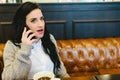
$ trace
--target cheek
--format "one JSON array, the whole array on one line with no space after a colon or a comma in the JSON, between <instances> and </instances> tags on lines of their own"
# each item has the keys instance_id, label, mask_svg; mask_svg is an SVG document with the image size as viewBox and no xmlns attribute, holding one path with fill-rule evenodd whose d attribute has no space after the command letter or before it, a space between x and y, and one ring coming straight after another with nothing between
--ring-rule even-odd
<instances>
[{"instance_id":1,"label":"cheek","mask_svg":"<svg viewBox=\"0 0 120 80\"><path fill-rule=\"evenodd\" d=\"M43 24L43 28L45 28L45 21Z\"/></svg>"},{"instance_id":2,"label":"cheek","mask_svg":"<svg viewBox=\"0 0 120 80\"><path fill-rule=\"evenodd\" d=\"M26 26L28 26L29 28L30 23L27 18L26 21Z\"/></svg>"},{"instance_id":3,"label":"cheek","mask_svg":"<svg viewBox=\"0 0 120 80\"><path fill-rule=\"evenodd\" d=\"M34 31L35 29L35 25L29 23L28 26L30 30Z\"/></svg>"},{"instance_id":4,"label":"cheek","mask_svg":"<svg viewBox=\"0 0 120 80\"><path fill-rule=\"evenodd\" d=\"M36 26L30 22L31 21L26 20L26 24L30 30L34 30L34 26Z\"/></svg>"},{"instance_id":5,"label":"cheek","mask_svg":"<svg viewBox=\"0 0 120 80\"><path fill-rule=\"evenodd\" d=\"M33 26L31 26L30 28L34 33L36 30L37 29Z\"/></svg>"}]
</instances>

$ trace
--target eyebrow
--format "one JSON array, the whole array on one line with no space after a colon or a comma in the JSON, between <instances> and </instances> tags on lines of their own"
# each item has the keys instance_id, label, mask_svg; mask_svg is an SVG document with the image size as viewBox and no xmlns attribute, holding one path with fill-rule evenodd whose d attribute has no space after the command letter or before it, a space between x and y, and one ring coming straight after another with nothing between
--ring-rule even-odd
<instances>
[{"instance_id":1,"label":"eyebrow","mask_svg":"<svg viewBox=\"0 0 120 80\"><path fill-rule=\"evenodd\" d=\"M32 18L29 20L35 20L37 18Z\"/></svg>"},{"instance_id":2,"label":"eyebrow","mask_svg":"<svg viewBox=\"0 0 120 80\"><path fill-rule=\"evenodd\" d=\"M39 17L42 18L44 18L44 16ZM30 18L32 19L36 19L36 17L34 18Z\"/></svg>"}]
</instances>

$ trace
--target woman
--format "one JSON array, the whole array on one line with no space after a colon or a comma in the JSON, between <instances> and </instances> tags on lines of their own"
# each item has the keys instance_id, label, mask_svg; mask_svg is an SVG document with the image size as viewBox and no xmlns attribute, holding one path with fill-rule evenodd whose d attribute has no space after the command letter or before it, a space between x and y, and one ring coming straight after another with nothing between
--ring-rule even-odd
<instances>
[{"instance_id":1,"label":"woman","mask_svg":"<svg viewBox=\"0 0 120 80\"><path fill-rule=\"evenodd\" d=\"M5 47L4 54L4 69L2 75L2 79L5 80L14 80L12 79L19 80L17 79L21 80L32 79L34 74L41 71L50 71L54 72L55 76L58 77L62 78L65 77L69 77L63 64L60 58L59 59L58 51L55 39L54 38L47 30L45 26L45 23L43 15L41 11L41 10L37 4L30 2L25 2L27 3L23 3L18 9L14 17L13 22L13 26L15 26L16 34L15 33L15 38L12 40L8 40Z\"/></svg>"}]
</instances>

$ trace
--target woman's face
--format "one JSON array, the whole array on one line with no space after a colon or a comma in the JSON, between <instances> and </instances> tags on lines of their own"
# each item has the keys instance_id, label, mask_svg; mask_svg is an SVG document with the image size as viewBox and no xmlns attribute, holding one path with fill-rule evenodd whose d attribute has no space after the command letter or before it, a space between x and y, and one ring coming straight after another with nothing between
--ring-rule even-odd
<instances>
[{"instance_id":1,"label":"woman's face","mask_svg":"<svg viewBox=\"0 0 120 80\"><path fill-rule=\"evenodd\" d=\"M27 25L29 29L33 31L34 34L35 32L36 37L40 39L41 38L42 38L44 34L44 29L45 31L44 27L45 29L45 24L43 15L40 9L35 9L29 13L26 17L26 25Z\"/></svg>"}]
</instances>

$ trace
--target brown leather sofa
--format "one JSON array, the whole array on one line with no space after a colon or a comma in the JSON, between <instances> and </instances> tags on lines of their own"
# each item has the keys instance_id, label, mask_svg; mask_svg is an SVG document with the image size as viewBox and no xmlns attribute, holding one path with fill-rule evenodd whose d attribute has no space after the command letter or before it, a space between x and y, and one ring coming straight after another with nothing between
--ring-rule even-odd
<instances>
[{"instance_id":1,"label":"brown leather sofa","mask_svg":"<svg viewBox=\"0 0 120 80\"><path fill-rule=\"evenodd\" d=\"M3 52L5 44L4 43L0 43L0 80L1 80L1 74L3 70L3 66L4 68L3 63Z\"/></svg>"},{"instance_id":2,"label":"brown leather sofa","mask_svg":"<svg viewBox=\"0 0 120 80\"><path fill-rule=\"evenodd\" d=\"M70 75L71 76L75 77L80 76L91 75L108 74L119 74L120 72L120 38L104 38L94 39L90 38L92 39L83 39L67 40L57 40L57 42L60 53L59 53L62 60L65 65L65 66L67 70ZM3 52L4 44L0 44L0 74L1 74L3 67Z\"/></svg>"},{"instance_id":3,"label":"brown leather sofa","mask_svg":"<svg viewBox=\"0 0 120 80\"><path fill-rule=\"evenodd\" d=\"M100 38L98 39L85 39L69 40L61 40L57 41L60 52L60 57L61 55L62 60L64 63L68 72L71 76L78 76L91 75L108 74L120 74L120 38Z\"/></svg>"}]
</instances>

